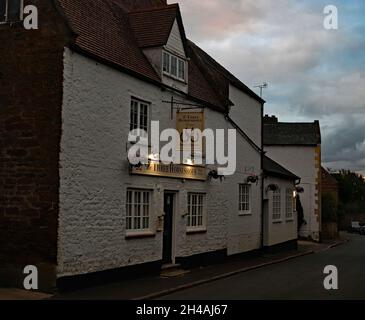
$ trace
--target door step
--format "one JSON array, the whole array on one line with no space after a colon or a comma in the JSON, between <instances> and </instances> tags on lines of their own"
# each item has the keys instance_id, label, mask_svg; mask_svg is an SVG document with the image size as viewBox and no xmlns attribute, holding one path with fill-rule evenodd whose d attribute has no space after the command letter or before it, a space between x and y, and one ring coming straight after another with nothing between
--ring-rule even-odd
<instances>
[{"instance_id":1,"label":"door step","mask_svg":"<svg viewBox=\"0 0 365 320\"><path fill-rule=\"evenodd\" d=\"M181 277L190 272L191 271L184 270L182 269L180 264L167 264L162 266L160 276L163 278L172 278Z\"/></svg>"}]
</instances>

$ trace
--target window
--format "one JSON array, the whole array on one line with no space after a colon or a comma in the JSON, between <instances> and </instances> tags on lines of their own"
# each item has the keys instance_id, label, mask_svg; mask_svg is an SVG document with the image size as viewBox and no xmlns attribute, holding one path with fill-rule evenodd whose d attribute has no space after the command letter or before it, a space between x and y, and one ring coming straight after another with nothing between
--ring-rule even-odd
<instances>
[{"instance_id":1,"label":"window","mask_svg":"<svg viewBox=\"0 0 365 320\"><path fill-rule=\"evenodd\" d=\"M205 195L203 194L199 194L191 193L189 194L188 195L188 217L187 226L192 229L196 228L200 228L204 227L204 213L205 199Z\"/></svg>"},{"instance_id":2,"label":"window","mask_svg":"<svg viewBox=\"0 0 365 320\"><path fill-rule=\"evenodd\" d=\"M289 188L287 188L286 191L286 219L290 220L291 219L293 218L293 190Z\"/></svg>"},{"instance_id":3,"label":"window","mask_svg":"<svg viewBox=\"0 0 365 320\"><path fill-rule=\"evenodd\" d=\"M140 101L136 99L132 99L131 103L130 118L130 131L137 129L143 130L147 132L148 132L149 125L149 106L150 105L145 102Z\"/></svg>"},{"instance_id":4,"label":"window","mask_svg":"<svg viewBox=\"0 0 365 320\"><path fill-rule=\"evenodd\" d=\"M176 77L177 77L177 57L173 56L171 56L171 74Z\"/></svg>"},{"instance_id":5,"label":"window","mask_svg":"<svg viewBox=\"0 0 365 320\"><path fill-rule=\"evenodd\" d=\"M251 212L250 202L251 192L251 186L247 184L243 184L239 185L239 210L240 214L250 214Z\"/></svg>"},{"instance_id":6,"label":"window","mask_svg":"<svg viewBox=\"0 0 365 320\"><path fill-rule=\"evenodd\" d=\"M179 80L185 81L185 76L186 72L185 69L186 61L182 59L167 52L163 52L163 72Z\"/></svg>"},{"instance_id":7,"label":"window","mask_svg":"<svg viewBox=\"0 0 365 320\"><path fill-rule=\"evenodd\" d=\"M22 17L22 0L0 0L0 23L9 22L13 22L20 21Z\"/></svg>"},{"instance_id":8,"label":"window","mask_svg":"<svg viewBox=\"0 0 365 320\"><path fill-rule=\"evenodd\" d=\"M149 230L150 222L150 208L151 192L146 190L127 190L126 213L126 227L127 231L144 231Z\"/></svg>"},{"instance_id":9,"label":"window","mask_svg":"<svg viewBox=\"0 0 365 320\"><path fill-rule=\"evenodd\" d=\"M183 79L185 79L185 62L183 60L179 59L178 70L178 78Z\"/></svg>"},{"instance_id":10,"label":"window","mask_svg":"<svg viewBox=\"0 0 365 320\"><path fill-rule=\"evenodd\" d=\"M280 220L281 218L281 192L280 188L277 188L277 190L273 191L273 220Z\"/></svg>"},{"instance_id":11,"label":"window","mask_svg":"<svg viewBox=\"0 0 365 320\"><path fill-rule=\"evenodd\" d=\"M164 52L163 55L163 71L165 72L170 73L170 55L168 53Z\"/></svg>"}]
</instances>

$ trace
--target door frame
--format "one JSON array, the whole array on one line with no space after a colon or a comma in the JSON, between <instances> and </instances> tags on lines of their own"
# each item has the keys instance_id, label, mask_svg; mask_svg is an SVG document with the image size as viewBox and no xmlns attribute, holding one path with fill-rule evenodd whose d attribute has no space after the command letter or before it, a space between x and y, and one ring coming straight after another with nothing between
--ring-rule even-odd
<instances>
[{"instance_id":1,"label":"door frame","mask_svg":"<svg viewBox=\"0 0 365 320\"><path fill-rule=\"evenodd\" d=\"M179 191L166 189L163 194L164 194L164 203L165 201L165 195L170 193L173 197L172 219L172 224L171 233L172 231L171 240L171 256L172 264L175 264L176 258L176 248L175 250L176 242L176 234L177 225L176 221L178 216L177 211L178 205L178 197ZM162 240L162 256L163 254L164 247L163 239Z\"/></svg>"}]
</instances>

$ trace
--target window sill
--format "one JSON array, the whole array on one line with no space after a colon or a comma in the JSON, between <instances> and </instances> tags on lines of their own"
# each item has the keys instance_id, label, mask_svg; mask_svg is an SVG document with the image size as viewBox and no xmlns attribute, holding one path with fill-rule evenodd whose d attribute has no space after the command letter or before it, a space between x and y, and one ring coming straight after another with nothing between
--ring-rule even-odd
<instances>
[{"instance_id":1,"label":"window sill","mask_svg":"<svg viewBox=\"0 0 365 320\"><path fill-rule=\"evenodd\" d=\"M186 233L189 235L190 234L198 234L207 233L207 228L199 228L195 229L188 229Z\"/></svg>"},{"instance_id":2,"label":"window sill","mask_svg":"<svg viewBox=\"0 0 365 320\"><path fill-rule=\"evenodd\" d=\"M180 82L181 84L188 85L187 81L174 76L164 71L163 70L163 75L173 80Z\"/></svg>"},{"instance_id":3,"label":"window sill","mask_svg":"<svg viewBox=\"0 0 365 320\"><path fill-rule=\"evenodd\" d=\"M272 223L275 224L279 224L283 223L283 220L281 219L279 220L273 220Z\"/></svg>"},{"instance_id":4,"label":"window sill","mask_svg":"<svg viewBox=\"0 0 365 320\"><path fill-rule=\"evenodd\" d=\"M126 240L130 239L147 238L151 238L156 236L156 234L154 232L150 231L144 231L138 232L138 231L136 232L128 232L125 237Z\"/></svg>"},{"instance_id":5,"label":"window sill","mask_svg":"<svg viewBox=\"0 0 365 320\"><path fill-rule=\"evenodd\" d=\"M294 218L288 218L287 217L286 222L294 222Z\"/></svg>"},{"instance_id":6,"label":"window sill","mask_svg":"<svg viewBox=\"0 0 365 320\"><path fill-rule=\"evenodd\" d=\"M250 211L246 211L248 212L240 212L239 211L238 216L252 216L252 212Z\"/></svg>"}]
</instances>

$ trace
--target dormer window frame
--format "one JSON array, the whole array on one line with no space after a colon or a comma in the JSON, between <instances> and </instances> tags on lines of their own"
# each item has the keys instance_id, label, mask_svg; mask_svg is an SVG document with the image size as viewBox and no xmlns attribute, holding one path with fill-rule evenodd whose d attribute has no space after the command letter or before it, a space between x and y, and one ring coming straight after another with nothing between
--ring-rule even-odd
<instances>
[{"instance_id":1,"label":"dormer window frame","mask_svg":"<svg viewBox=\"0 0 365 320\"><path fill-rule=\"evenodd\" d=\"M24 7L24 0L18 0L19 4L19 15L17 19L9 19L9 2L12 0L4 0L5 2L5 9L4 16L0 16L0 25L4 24L15 23L22 21L24 17L23 15Z\"/></svg>"},{"instance_id":2,"label":"dormer window frame","mask_svg":"<svg viewBox=\"0 0 365 320\"><path fill-rule=\"evenodd\" d=\"M188 62L186 58L176 54L164 48L162 51L162 71L163 75L167 76L174 79L175 80L185 83L187 83L187 62ZM176 73L171 72L174 64L175 66ZM165 56L168 56L168 60L166 60ZM183 64L183 67L181 67L181 64ZM167 66L168 70L165 70Z\"/></svg>"}]
</instances>

